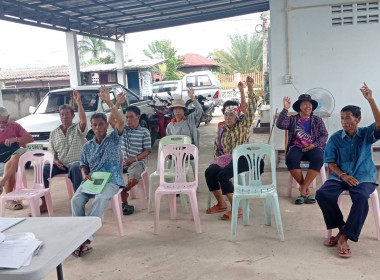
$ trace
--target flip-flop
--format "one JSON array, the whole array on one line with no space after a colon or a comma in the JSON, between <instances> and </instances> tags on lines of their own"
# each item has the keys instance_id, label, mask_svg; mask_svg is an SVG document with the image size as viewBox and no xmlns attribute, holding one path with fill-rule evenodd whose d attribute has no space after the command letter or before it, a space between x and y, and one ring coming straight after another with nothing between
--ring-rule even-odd
<instances>
[{"instance_id":1,"label":"flip-flop","mask_svg":"<svg viewBox=\"0 0 380 280\"><path fill-rule=\"evenodd\" d=\"M227 211L227 212L223 214L220 218L222 220L227 221L231 221L232 217L232 211ZM242 218L243 217L243 213L241 212L238 213L238 218Z\"/></svg>"},{"instance_id":2,"label":"flip-flop","mask_svg":"<svg viewBox=\"0 0 380 280\"><path fill-rule=\"evenodd\" d=\"M13 201L10 203L6 204L6 209L11 210L19 210L23 209L23 205L17 201Z\"/></svg>"},{"instance_id":3,"label":"flip-flop","mask_svg":"<svg viewBox=\"0 0 380 280\"><path fill-rule=\"evenodd\" d=\"M206 210L207 215L208 214L212 214L226 211L227 207L221 208L217 205L215 205L210 208Z\"/></svg>"},{"instance_id":4,"label":"flip-flop","mask_svg":"<svg viewBox=\"0 0 380 280\"><path fill-rule=\"evenodd\" d=\"M81 248L80 256L84 256L92 252L93 248L91 246L87 246L91 244L91 241L87 239L82 245Z\"/></svg>"},{"instance_id":5,"label":"flip-flop","mask_svg":"<svg viewBox=\"0 0 380 280\"><path fill-rule=\"evenodd\" d=\"M132 205L123 204L123 215L130 215L134 213L134 206Z\"/></svg>"},{"instance_id":6,"label":"flip-flop","mask_svg":"<svg viewBox=\"0 0 380 280\"><path fill-rule=\"evenodd\" d=\"M345 248L338 248L338 253L340 257L344 258L348 258L352 257L352 255L351 251L349 247Z\"/></svg>"},{"instance_id":7,"label":"flip-flop","mask_svg":"<svg viewBox=\"0 0 380 280\"><path fill-rule=\"evenodd\" d=\"M77 258L81 256L81 246L77 248L77 250L76 248L72 254L73 256Z\"/></svg>"},{"instance_id":8,"label":"flip-flop","mask_svg":"<svg viewBox=\"0 0 380 280\"><path fill-rule=\"evenodd\" d=\"M295 204L298 205L304 204L305 200L305 198L301 196L298 196L295 201Z\"/></svg>"},{"instance_id":9,"label":"flip-flop","mask_svg":"<svg viewBox=\"0 0 380 280\"><path fill-rule=\"evenodd\" d=\"M307 204L312 204L316 203L316 200L314 195L310 195L305 199L304 203Z\"/></svg>"},{"instance_id":10,"label":"flip-flop","mask_svg":"<svg viewBox=\"0 0 380 280\"><path fill-rule=\"evenodd\" d=\"M330 239L326 239L323 243L323 245L329 247L333 247L337 245L338 241L334 236L331 236Z\"/></svg>"}]
</instances>

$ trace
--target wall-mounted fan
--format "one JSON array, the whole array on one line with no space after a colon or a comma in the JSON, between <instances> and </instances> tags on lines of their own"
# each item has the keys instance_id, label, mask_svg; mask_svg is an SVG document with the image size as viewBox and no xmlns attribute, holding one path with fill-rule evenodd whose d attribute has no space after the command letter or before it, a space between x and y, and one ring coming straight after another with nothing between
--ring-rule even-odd
<instances>
[{"instance_id":1,"label":"wall-mounted fan","mask_svg":"<svg viewBox=\"0 0 380 280\"><path fill-rule=\"evenodd\" d=\"M314 114L322 118L326 118L330 117L335 107L335 101L334 97L331 92L326 89L322 88L314 88L307 91L306 94L309 94L312 98L318 102L318 105L314 112Z\"/></svg>"}]
</instances>

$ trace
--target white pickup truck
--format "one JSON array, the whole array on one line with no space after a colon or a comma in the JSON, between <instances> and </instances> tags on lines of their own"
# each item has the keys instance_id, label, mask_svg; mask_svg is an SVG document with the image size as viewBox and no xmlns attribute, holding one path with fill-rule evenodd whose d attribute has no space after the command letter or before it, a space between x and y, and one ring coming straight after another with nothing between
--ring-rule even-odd
<instances>
[{"instance_id":1,"label":"white pickup truck","mask_svg":"<svg viewBox=\"0 0 380 280\"><path fill-rule=\"evenodd\" d=\"M59 113L59 107L64 104L73 104L72 93L74 88L64 88L48 92L37 107L30 107L29 111L31 114L16 121L33 136L36 144L42 144L44 149L48 148L48 144L50 132L61 124ZM87 135L87 139L91 139L94 135L90 124L90 118L92 114L101 112L109 116L110 112L110 108L104 102L99 99L98 94L100 85L92 85L90 86L81 86L75 87L75 89L79 91L84 109L86 114L89 131ZM140 125L149 129L150 127L150 121L154 112L152 108L148 105L149 101L140 101L140 97L119 84L105 85L110 88L110 96L113 103L116 103L116 97L118 93L126 93L127 97L127 106L132 105L138 106L141 111ZM76 107L74 105L75 114L74 123L79 122L79 118ZM112 130L110 126L108 130Z\"/></svg>"}]
</instances>

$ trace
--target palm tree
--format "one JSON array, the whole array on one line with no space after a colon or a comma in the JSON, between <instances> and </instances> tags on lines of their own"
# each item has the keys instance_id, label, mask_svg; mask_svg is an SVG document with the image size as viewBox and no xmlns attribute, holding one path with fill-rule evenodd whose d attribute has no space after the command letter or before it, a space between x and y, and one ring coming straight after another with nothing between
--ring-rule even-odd
<instances>
[{"instance_id":1,"label":"palm tree","mask_svg":"<svg viewBox=\"0 0 380 280\"><path fill-rule=\"evenodd\" d=\"M234 36L229 36L231 41L231 46L228 52L224 50L218 49L208 56L212 59L216 61L221 65L223 71L228 73L232 73L236 71L240 73L249 73L262 70L262 40L260 36L256 35L232 35Z\"/></svg>"},{"instance_id":2,"label":"palm tree","mask_svg":"<svg viewBox=\"0 0 380 280\"><path fill-rule=\"evenodd\" d=\"M82 40L78 41L78 48L81 62L85 62L84 60L85 56L89 54L91 55L91 59L89 61L90 64L93 64L102 62L102 59L101 54L105 53L106 54L112 58L116 57L114 51L108 48L103 40L91 37L83 36ZM107 61L108 60L103 60L103 62ZM109 61L112 62L112 60Z\"/></svg>"}]
</instances>

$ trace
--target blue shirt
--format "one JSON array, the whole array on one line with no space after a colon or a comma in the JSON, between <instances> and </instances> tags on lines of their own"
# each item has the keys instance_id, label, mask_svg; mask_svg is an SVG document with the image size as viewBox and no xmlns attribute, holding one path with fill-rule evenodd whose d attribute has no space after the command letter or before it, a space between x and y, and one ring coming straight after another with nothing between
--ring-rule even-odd
<instances>
[{"instance_id":1,"label":"blue shirt","mask_svg":"<svg viewBox=\"0 0 380 280\"><path fill-rule=\"evenodd\" d=\"M375 132L375 124L369 125L371 126L358 128L356 133L353 138L349 137L344 130L336 131L330 138L326 146L324 154L325 163L334 163L345 173L357 179L359 183L368 182L377 184L376 176L377 171L372 159L372 151L371 147L380 137L380 130ZM342 181L336 174L331 173L328 178L330 179Z\"/></svg>"},{"instance_id":2,"label":"blue shirt","mask_svg":"<svg viewBox=\"0 0 380 280\"><path fill-rule=\"evenodd\" d=\"M124 187L125 185L122 175L120 163L120 152L121 154L120 145L120 138L116 127L113 132L107 135L99 145L96 141L96 137L85 143L82 149L81 166L85 166L89 167L90 171L90 176L94 171L108 172L112 173L111 182Z\"/></svg>"}]
</instances>

